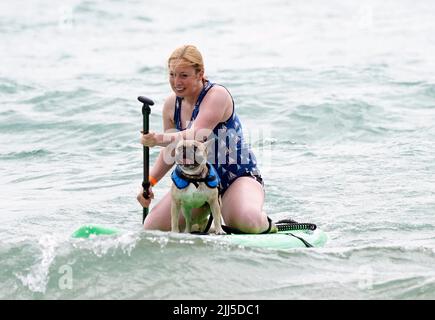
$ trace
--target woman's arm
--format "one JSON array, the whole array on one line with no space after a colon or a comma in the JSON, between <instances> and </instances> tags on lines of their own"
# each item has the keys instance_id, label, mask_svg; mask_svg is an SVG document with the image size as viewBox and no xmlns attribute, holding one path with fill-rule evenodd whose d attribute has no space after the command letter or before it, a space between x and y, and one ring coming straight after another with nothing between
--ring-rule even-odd
<instances>
[{"instance_id":1,"label":"woman's arm","mask_svg":"<svg viewBox=\"0 0 435 320\"><path fill-rule=\"evenodd\" d=\"M232 100L228 92L223 87L215 86L207 94L201 104L201 107L197 117L193 122L191 127L183 131L173 132L169 132L165 129L165 133L150 133L142 136L141 143L146 146L150 147L159 146L167 146L180 139L194 139L201 140L205 137L209 136L218 123L225 121L232 114ZM171 111L167 110L167 112L172 112L172 114L165 115L165 109L163 116L169 123L169 117L172 119L171 128L175 128L175 124L173 122L173 116L175 101L175 95Z\"/></svg>"},{"instance_id":2,"label":"woman's arm","mask_svg":"<svg viewBox=\"0 0 435 320\"><path fill-rule=\"evenodd\" d=\"M166 147L162 148L157 159L150 172L150 176L154 177L158 181L171 169L174 163L172 152L170 145ZM174 113L175 101L175 95L173 94L166 99L163 108L162 116L163 120L163 126L164 132L170 132L176 129L173 117Z\"/></svg>"},{"instance_id":3,"label":"woman's arm","mask_svg":"<svg viewBox=\"0 0 435 320\"><path fill-rule=\"evenodd\" d=\"M155 179L152 180L156 183L158 181L170 170L174 163L174 161L168 161L167 153L170 152L169 147L164 147L166 148L162 148L157 159L152 168L149 175ZM170 96L165 102L163 108L163 122L164 132L169 131L176 128L173 120L173 116L175 101L174 97ZM149 191L149 196L146 200L143 195L143 187L141 187L137 197L138 202L144 207L149 207L151 202L154 198L154 194L152 190L152 186L150 186ZM172 117L171 114L171 108L172 110Z\"/></svg>"}]
</instances>

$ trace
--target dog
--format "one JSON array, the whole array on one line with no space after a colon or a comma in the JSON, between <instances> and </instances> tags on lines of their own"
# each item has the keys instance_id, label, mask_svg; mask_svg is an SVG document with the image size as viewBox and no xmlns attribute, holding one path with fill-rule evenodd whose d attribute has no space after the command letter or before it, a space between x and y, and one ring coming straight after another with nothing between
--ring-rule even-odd
<instances>
[{"instance_id":1,"label":"dog","mask_svg":"<svg viewBox=\"0 0 435 320\"><path fill-rule=\"evenodd\" d=\"M210 212L210 210L214 221L214 230L215 234L225 234L222 227L220 203L218 186L219 184L219 177L213 166L207 162L208 148L213 144L214 140L212 139L205 142L201 142L194 140L180 140L177 144L175 150L175 159L176 169L171 173L171 178L173 183L171 187L171 232L180 232L179 227L179 213L181 211L185 219L186 224L184 232L191 233L193 225L197 224L201 231L207 223ZM205 211L194 220L192 217L192 208L201 208Z\"/></svg>"}]
</instances>

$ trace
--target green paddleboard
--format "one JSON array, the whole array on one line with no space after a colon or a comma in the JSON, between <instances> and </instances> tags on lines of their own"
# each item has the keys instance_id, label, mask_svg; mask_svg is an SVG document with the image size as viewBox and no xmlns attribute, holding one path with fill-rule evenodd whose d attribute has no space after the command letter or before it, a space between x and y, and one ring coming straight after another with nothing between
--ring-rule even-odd
<instances>
[{"instance_id":1,"label":"green paddleboard","mask_svg":"<svg viewBox=\"0 0 435 320\"><path fill-rule=\"evenodd\" d=\"M315 230L304 230L284 231L280 231L276 233L266 234L235 234L219 236L212 236L214 237L218 237L222 240L231 244L249 247L254 247L272 249L288 249L304 247L323 247L327 241L327 234L318 228Z\"/></svg>"},{"instance_id":2,"label":"green paddleboard","mask_svg":"<svg viewBox=\"0 0 435 320\"><path fill-rule=\"evenodd\" d=\"M94 225L85 225L76 230L72 235L72 237L77 238L89 238L90 236L107 235L113 235L118 233L118 231L117 230L103 227Z\"/></svg>"},{"instance_id":3,"label":"green paddleboard","mask_svg":"<svg viewBox=\"0 0 435 320\"><path fill-rule=\"evenodd\" d=\"M327 241L327 234L321 230L317 228L314 230L303 230L281 231L276 233L264 234L243 234L213 235L197 235L200 237L205 237L215 241L222 241L229 244L245 246L246 247L252 247L274 249L286 249L306 247L323 247ZM84 225L73 233L71 237L78 238L88 238L92 236L109 235L120 234L117 230L91 225Z\"/></svg>"}]
</instances>

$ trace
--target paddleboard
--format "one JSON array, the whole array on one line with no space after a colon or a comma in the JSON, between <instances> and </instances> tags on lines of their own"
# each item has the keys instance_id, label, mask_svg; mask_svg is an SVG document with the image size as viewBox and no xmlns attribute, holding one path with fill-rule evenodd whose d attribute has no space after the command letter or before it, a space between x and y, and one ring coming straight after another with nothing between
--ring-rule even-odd
<instances>
[{"instance_id":1,"label":"paddleboard","mask_svg":"<svg viewBox=\"0 0 435 320\"><path fill-rule=\"evenodd\" d=\"M198 237L206 237L214 241L222 241L229 244L238 245L248 247L253 247L271 249L288 249L306 247L323 247L327 241L327 236L325 232L318 228L296 230L281 230L276 233L262 234L238 234L216 235L198 235ZM73 232L72 237L77 238L87 238L94 236L106 235L106 236L118 234L118 231L113 229L92 225L86 225Z\"/></svg>"},{"instance_id":2,"label":"paddleboard","mask_svg":"<svg viewBox=\"0 0 435 320\"><path fill-rule=\"evenodd\" d=\"M235 234L219 236L220 240L236 245L239 245L247 247L253 247L271 249L288 249L306 247L323 247L327 241L327 234L321 230L317 228L314 230L305 230L283 231L278 231L277 233L263 234Z\"/></svg>"}]
</instances>

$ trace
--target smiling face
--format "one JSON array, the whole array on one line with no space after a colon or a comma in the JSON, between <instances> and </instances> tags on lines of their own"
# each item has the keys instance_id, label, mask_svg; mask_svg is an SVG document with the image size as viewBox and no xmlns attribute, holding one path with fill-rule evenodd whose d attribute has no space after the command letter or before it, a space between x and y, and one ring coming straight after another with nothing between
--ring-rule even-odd
<instances>
[{"instance_id":1,"label":"smiling face","mask_svg":"<svg viewBox=\"0 0 435 320\"><path fill-rule=\"evenodd\" d=\"M202 87L203 83L202 81L204 73L203 71L198 71L186 61L183 59L179 60L174 60L170 62L169 67L169 81L172 89L178 97L194 96Z\"/></svg>"},{"instance_id":2,"label":"smiling face","mask_svg":"<svg viewBox=\"0 0 435 320\"><path fill-rule=\"evenodd\" d=\"M185 45L175 49L170 56L168 60L169 80L172 89L177 96L181 97L194 99L199 93L205 81L204 74L204 62L201 54L195 46L191 45Z\"/></svg>"}]
</instances>

